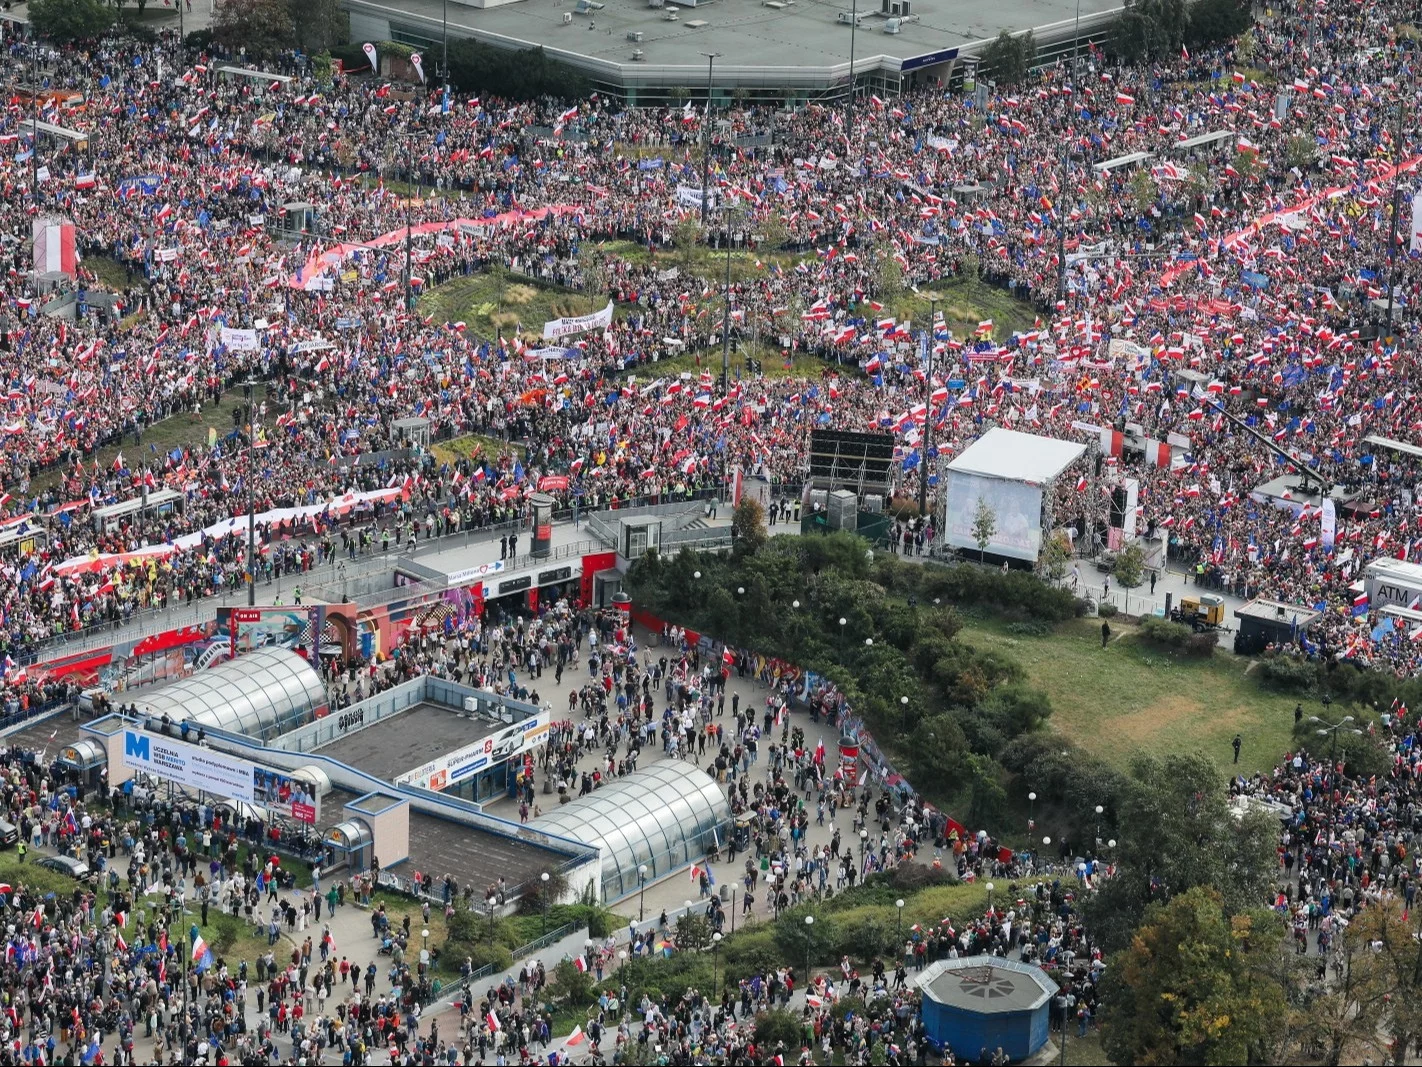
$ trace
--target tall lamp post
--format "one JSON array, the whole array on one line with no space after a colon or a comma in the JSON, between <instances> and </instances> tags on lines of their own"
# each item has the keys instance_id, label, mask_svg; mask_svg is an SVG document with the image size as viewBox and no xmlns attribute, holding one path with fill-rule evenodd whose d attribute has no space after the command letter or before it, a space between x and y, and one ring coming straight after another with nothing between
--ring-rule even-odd
<instances>
[{"instance_id":1,"label":"tall lamp post","mask_svg":"<svg viewBox=\"0 0 1422 1067\"><path fill-rule=\"evenodd\" d=\"M1035 827L1035 802L1038 796L1034 790L1028 793L1029 805L1029 822L1028 829L1030 833Z\"/></svg>"},{"instance_id":2,"label":"tall lamp post","mask_svg":"<svg viewBox=\"0 0 1422 1067\"><path fill-rule=\"evenodd\" d=\"M1334 825L1334 813L1335 779L1337 763L1337 733L1355 721L1353 715L1347 715L1335 723L1329 723L1316 716L1311 716L1309 721L1317 726L1317 735L1324 737L1331 737L1331 750L1328 783L1328 814L1330 839ZM1363 731L1350 727L1349 732L1359 736Z\"/></svg>"},{"instance_id":3,"label":"tall lamp post","mask_svg":"<svg viewBox=\"0 0 1422 1067\"><path fill-rule=\"evenodd\" d=\"M253 608L256 604L255 583L256 579L255 512L256 457L255 448L255 383L250 375L244 387L248 419L247 476L248 529L247 550L248 606Z\"/></svg>"},{"instance_id":4,"label":"tall lamp post","mask_svg":"<svg viewBox=\"0 0 1422 1067\"><path fill-rule=\"evenodd\" d=\"M808 992L811 986L811 958L814 915L806 915L805 919L806 935L806 965L804 987Z\"/></svg>"},{"instance_id":5,"label":"tall lamp post","mask_svg":"<svg viewBox=\"0 0 1422 1067\"><path fill-rule=\"evenodd\" d=\"M645 917L644 909L645 895L645 889L647 880L648 868L646 864L642 864L638 866L639 889L639 922L644 921Z\"/></svg>"},{"instance_id":6,"label":"tall lamp post","mask_svg":"<svg viewBox=\"0 0 1422 1067\"><path fill-rule=\"evenodd\" d=\"M543 872L540 876L542 887L542 931L545 936L547 932L547 923L549 910L548 889L550 878L549 872Z\"/></svg>"},{"instance_id":7,"label":"tall lamp post","mask_svg":"<svg viewBox=\"0 0 1422 1067\"><path fill-rule=\"evenodd\" d=\"M896 921L896 939L902 947L902 911L905 905L904 899L900 898L894 902L897 910Z\"/></svg>"},{"instance_id":8,"label":"tall lamp post","mask_svg":"<svg viewBox=\"0 0 1422 1067\"><path fill-rule=\"evenodd\" d=\"M710 112L711 108L714 62L722 54L711 52L700 52L708 61L707 102L703 118L703 164L700 219L703 227L707 224L708 209L710 136Z\"/></svg>"},{"instance_id":9,"label":"tall lamp post","mask_svg":"<svg viewBox=\"0 0 1422 1067\"><path fill-rule=\"evenodd\" d=\"M1072 97L1069 107L1069 129L1073 123L1077 107L1075 98L1080 88L1078 83L1080 0L1077 0L1075 17L1071 75L1072 81ZM1060 211L1057 218L1058 248L1058 300L1065 300L1066 271L1065 254L1065 231ZM1067 172L1071 149L1070 141L1064 139L1062 159L1060 187L1060 197L1066 195L1068 177Z\"/></svg>"},{"instance_id":10,"label":"tall lamp post","mask_svg":"<svg viewBox=\"0 0 1422 1067\"><path fill-rule=\"evenodd\" d=\"M730 343L729 333L731 314L731 235L732 211L728 200L723 213L725 221L725 268L722 334L723 362L721 374L721 388L723 395L728 389ZM704 213L707 197L707 189L703 186L702 199Z\"/></svg>"},{"instance_id":11,"label":"tall lamp post","mask_svg":"<svg viewBox=\"0 0 1422 1067\"><path fill-rule=\"evenodd\" d=\"M1095 806L1096 826L1094 840L1097 847L1099 847L1101 841L1100 834L1100 822L1105 808L1099 804Z\"/></svg>"},{"instance_id":12,"label":"tall lamp post","mask_svg":"<svg viewBox=\"0 0 1422 1067\"><path fill-rule=\"evenodd\" d=\"M925 364L926 412L923 451L919 466L919 484L918 505L921 524L926 520L926 504L929 462L932 449L933 413L933 358L935 347L934 331L936 323L936 308L941 296L935 292L926 294L930 302L930 323L921 343L921 362Z\"/></svg>"},{"instance_id":13,"label":"tall lamp post","mask_svg":"<svg viewBox=\"0 0 1422 1067\"><path fill-rule=\"evenodd\" d=\"M846 145L846 158L854 163L850 149L856 99L855 64L855 45L858 20L857 15L857 0L853 0L851 18L851 35L849 55L849 83L844 124ZM857 175L858 166L855 162L855 171Z\"/></svg>"},{"instance_id":14,"label":"tall lamp post","mask_svg":"<svg viewBox=\"0 0 1422 1067\"><path fill-rule=\"evenodd\" d=\"M713 989L717 995L720 991L719 974L718 970L719 950L723 935L719 932L712 934L713 956Z\"/></svg>"},{"instance_id":15,"label":"tall lamp post","mask_svg":"<svg viewBox=\"0 0 1422 1067\"><path fill-rule=\"evenodd\" d=\"M1403 119L1404 109L1402 100L1400 95L1397 106L1397 124L1393 142L1396 156L1388 242L1387 300L1384 333L1390 335L1394 308L1394 293L1397 283L1396 272L1397 233L1399 205L1401 194L1401 164L1403 145ZM1400 76L1397 81L1399 90L1404 83L1404 79Z\"/></svg>"}]
</instances>

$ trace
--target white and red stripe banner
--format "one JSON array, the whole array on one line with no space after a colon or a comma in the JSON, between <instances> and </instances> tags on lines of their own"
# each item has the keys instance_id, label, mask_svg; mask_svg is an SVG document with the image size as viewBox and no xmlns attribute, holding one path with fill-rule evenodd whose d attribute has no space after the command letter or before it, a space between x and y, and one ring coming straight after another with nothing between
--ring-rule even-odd
<instances>
[{"instance_id":1,"label":"white and red stripe banner","mask_svg":"<svg viewBox=\"0 0 1422 1067\"><path fill-rule=\"evenodd\" d=\"M71 276L75 275L77 264L74 224L66 219L50 217L34 219L32 232L34 245L34 267L37 274L61 271Z\"/></svg>"}]
</instances>

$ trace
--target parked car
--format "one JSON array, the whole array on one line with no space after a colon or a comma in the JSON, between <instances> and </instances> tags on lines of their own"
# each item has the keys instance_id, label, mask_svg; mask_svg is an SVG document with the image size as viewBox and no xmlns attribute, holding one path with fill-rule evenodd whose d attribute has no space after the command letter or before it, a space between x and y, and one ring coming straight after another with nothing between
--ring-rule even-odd
<instances>
[{"instance_id":1,"label":"parked car","mask_svg":"<svg viewBox=\"0 0 1422 1067\"><path fill-rule=\"evenodd\" d=\"M4 819L0 819L0 848L7 848L12 847L18 842L19 832L18 827L12 823Z\"/></svg>"},{"instance_id":2,"label":"parked car","mask_svg":"<svg viewBox=\"0 0 1422 1067\"><path fill-rule=\"evenodd\" d=\"M41 868L63 874L78 880L87 879L90 873L90 869L86 863L74 857L59 855L61 856L45 856L36 861L36 865Z\"/></svg>"}]
</instances>

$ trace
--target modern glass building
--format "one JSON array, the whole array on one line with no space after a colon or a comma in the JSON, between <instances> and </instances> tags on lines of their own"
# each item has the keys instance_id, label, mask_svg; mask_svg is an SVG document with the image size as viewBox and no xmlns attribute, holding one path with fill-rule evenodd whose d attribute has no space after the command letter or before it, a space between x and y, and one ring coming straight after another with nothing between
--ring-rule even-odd
<instances>
[{"instance_id":1,"label":"modern glass building","mask_svg":"<svg viewBox=\"0 0 1422 1067\"><path fill-rule=\"evenodd\" d=\"M729 801L712 777L692 764L672 759L638 771L587 796L573 800L538 820L537 829L601 849L602 897L609 902L639 890L639 867L647 866L646 881L652 881L704 856L712 845L723 841L731 817Z\"/></svg>"},{"instance_id":2,"label":"modern glass building","mask_svg":"<svg viewBox=\"0 0 1422 1067\"><path fill-rule=\"evenodd\" d=\"M326 712L328 695L319 674L305 658L289 648L263 648L196 673L133 701L143 716L158 720L166 714L175 727L186 721L194 727L216 728L263 741L299 726Z\"/></svg>"}]
</instances>

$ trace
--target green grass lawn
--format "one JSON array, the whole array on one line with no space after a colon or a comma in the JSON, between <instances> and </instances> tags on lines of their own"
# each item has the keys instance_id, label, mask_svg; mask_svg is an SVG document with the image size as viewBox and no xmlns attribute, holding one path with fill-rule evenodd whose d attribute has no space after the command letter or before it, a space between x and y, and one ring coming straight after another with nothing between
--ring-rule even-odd
<instances>
[{"instance_id":1,"label":"green grass lawn","mask_svg":"<svg viewBox=\"0 0 1422 1067\"><path fill-rule=\"evenodd\" d=\"M124 291L129 284L126 268L110 255L88 256L83 262L84 266L95 273L101 286L116 292ZM144 284L141 274L135 274L134 279L137 284Z\"/></svg>"},{"instance_id":2,"label":"green grass lawn","mask_svg":"<svg viewBox=\"0 0 1422 1067\"><path fill-rule=\"evenodd\" d=\"M1113 639L1104 651L1100 646L1100 625L1098 620L1075 620L1062 624L1052 635L1039 638L1010 636L1002 623L972 619L960 635L969 643L1002 647L1023 664L1031 684L1045 691L1052 701L1051 727L1082 747L1124 769L1138 750L1155 752L1203 750L1228 771L1233 769L1230 741L1237 732L1243 735L1240 771L1269 771L1290 747L1295 699L1266 691L1245 675L1250 661L1221 648L1209 662L1174 657L1135 641L1131 625L1112 619Z\"/></svg>"},{"instance_id":3,"label":"green grass lawn","mask_svg":"<svg viewBox=\"0 0 1422 1067\"><path fill-rule=\"evenodd\" d=\"M517 277L497 272L485 272L451 280L422 296L419 302L420 314L433 315L436 322L463 322L480 337L492 338L498 333L507 339L519 334L531 343L540 343L543 324L550 319L583 315L604 307L607 301L605 296L596 297L558 288L534 284Z\"/></svg>"},{"instance_id":4,"label":"green grass lawn","mask_svg":"<svg viewBox=\"0 0 1422 1067\"><path fill-rule=\"evenodd\" d=\"M140 469L144 463L156 464L162 470L164 454L183 447L206 449L209 427L215 428L220 438L233 430L233 410L244 402L243 389L236 388L226 392L218 406L204 405L200 419L194 420L190 410L180 412L145 429L140 443L135 446L131 434L120 444L106 446L85 457L85 464L91 468L96 459L101 470L108 470L119 452L123 452L126 464L132 469ZM42 473L31 481L32 492L37 493L60 483L72 468L67 465ZM255 399L260 404L266 386L258 386ZM269 422L274 416L269 405Z\"/></svg>"},{"instance_id":5,"label":"green grass lawn","mask_svg":"<svg viewBox=\"0 0 1422 1067\"><path fill-rule=\"evenodd\" d=\"M622 240L602 243L593 247L612 258L620 258L630 262L654 264L661 270L677 267L684 276L724 284L727 256L726 252L698 244L685 250L656 248L652 249L643 244ZM762 249L758 251L732 250L729 255L732 281L739 283L763 274L774 264L778 264L785 270L789 270L802 260L810 262L816 258L813 252L774 251Z\"/></svg>"},{"instance_id":6,"label":"green grass lawn","mask_svg":"<svg viewBox=\"0 0 1422 1067\"><path fill-rule=\"evenodd\" d=\"M457 460L472 458L476 456L491 462L505 452L511 452L520 459L526 458L526 450L523 446L481 434L469 434L433 445L431 450L437 462L454 464Z\"/></svg>"}]
</instances>

